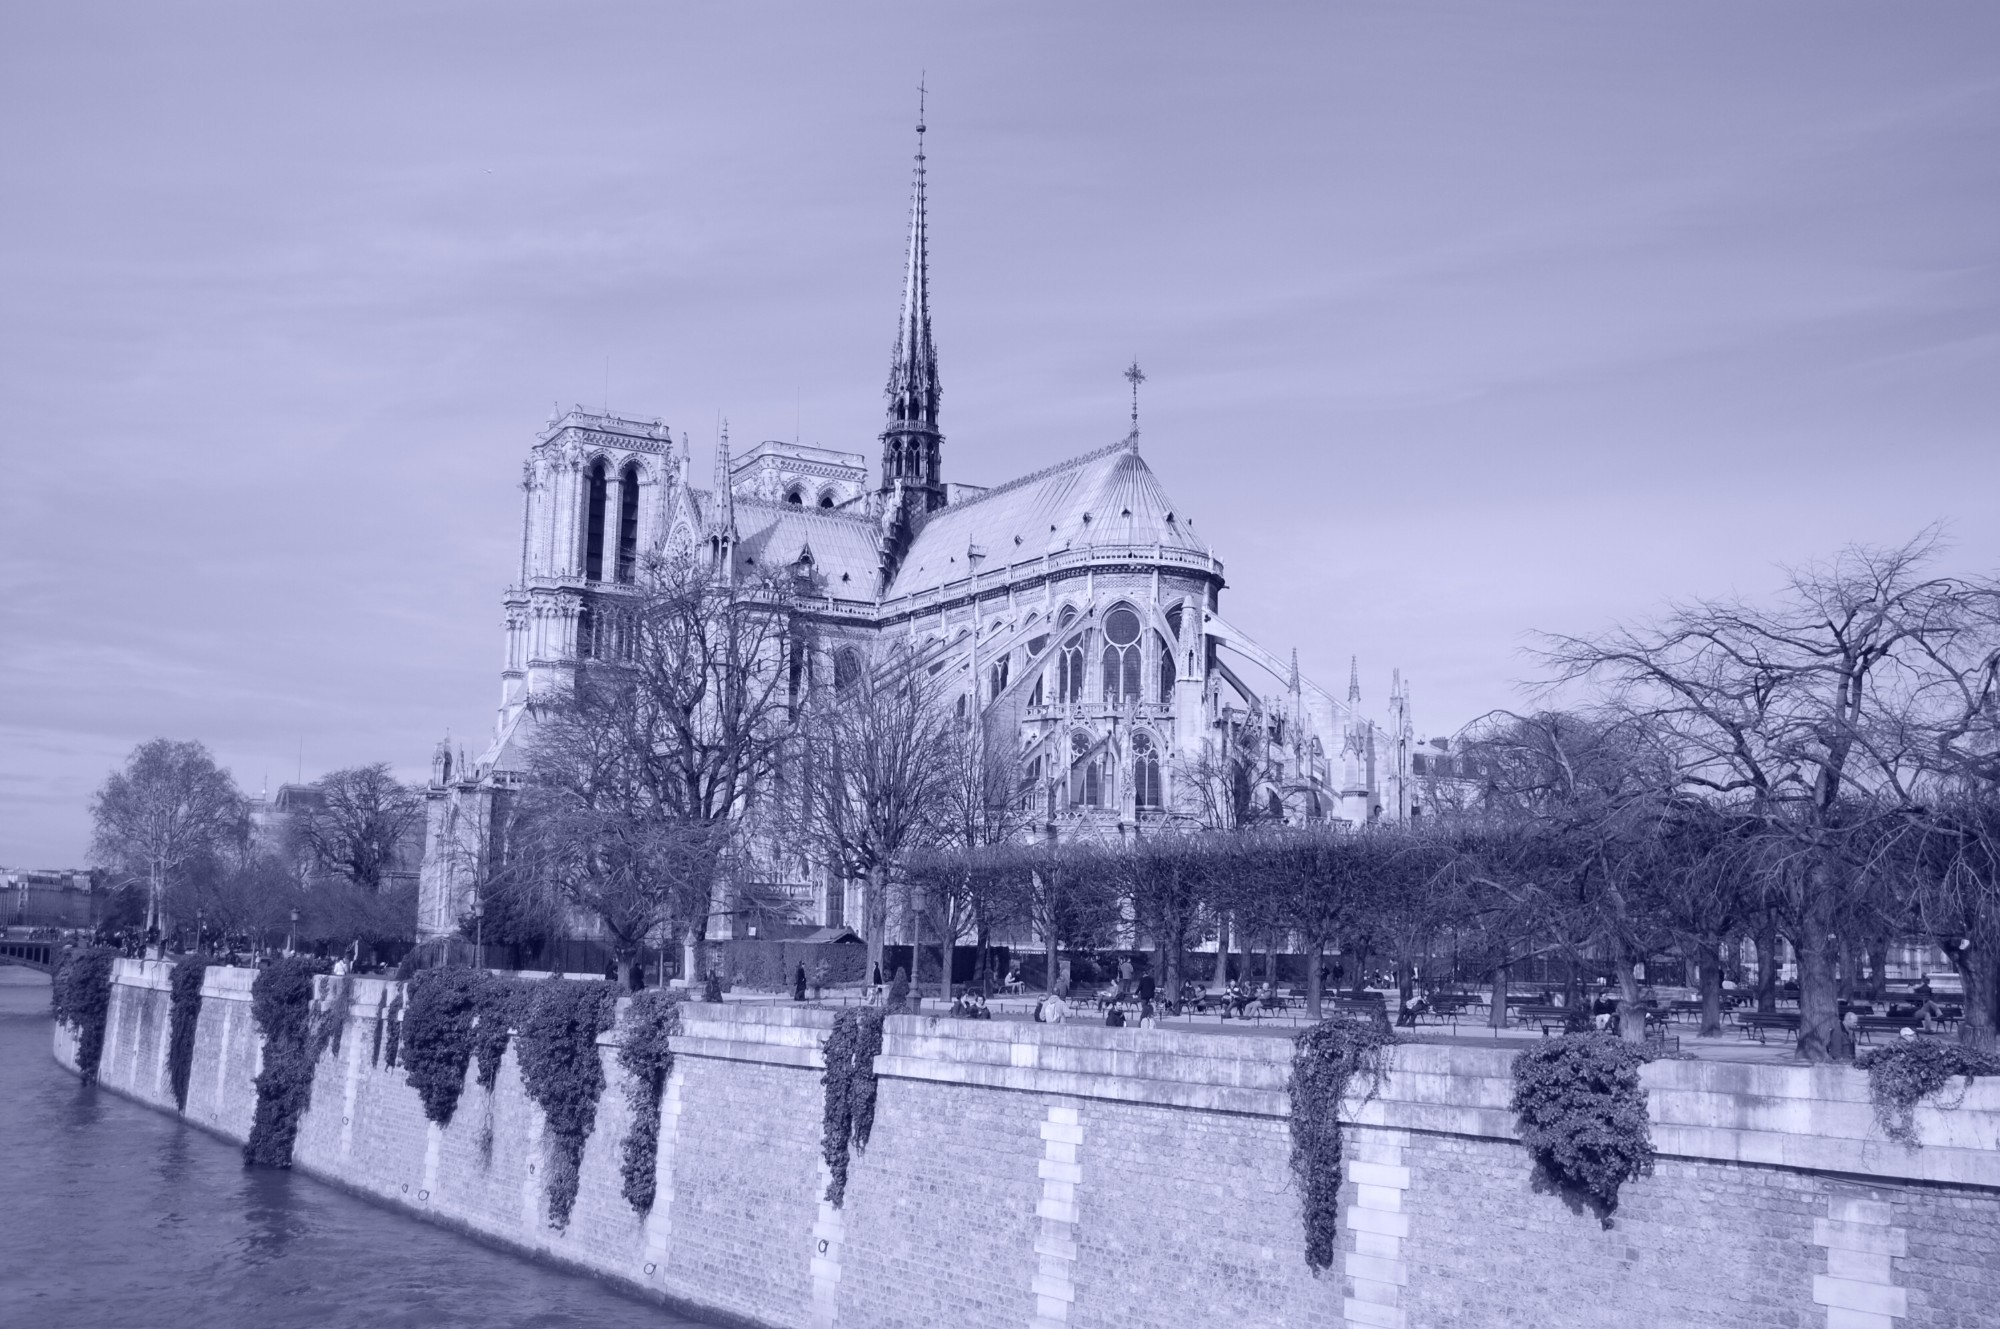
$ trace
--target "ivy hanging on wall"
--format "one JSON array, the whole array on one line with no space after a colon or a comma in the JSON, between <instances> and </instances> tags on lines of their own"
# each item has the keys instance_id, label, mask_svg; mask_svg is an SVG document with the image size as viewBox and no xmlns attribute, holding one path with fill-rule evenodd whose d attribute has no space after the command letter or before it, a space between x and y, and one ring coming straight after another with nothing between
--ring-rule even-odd
<instances>
[{"instance_id":1,"label":"ivy hanging on wall","mask_svg":"<svg viewBox=\"0 0 2000 1329\"><path fill-rule=\"evenodd\" d=\"M657 1153L664 1088L675 1062L671 1039L681 1032L681 1014L678 994L662 989L648 989L633 996L621 1026L620 1064L630 1078L627 1095L633 1119L622 1150L622 1193L635 1212L643 1216L651 1210L657 1185Z\"/></svg>"},{"instance_id":2,"label":"ivy hanging on wall","mask_svg":"<svg viewBox=\"0 0 2000 1329\"><path fill-rule=\"evenodd\" d=\"M473 1045L477 1063L477 1083L489 1093L495 1088L505 1053L514 1031L525 1017L527 1000L533 985L514 978L485 973L475 992L476 1018L473 1033Z\"/></svg>"},{"instance_id":3,"label":"ivy hanging on wall","mask_svg":"<svg viewBox=\"0 0 2000 1329\"><path fill-rule=\"evenodd\" d=\"M189 1089L205 972L211 962L204 957L192 956L178 962L170 973L170 1017L169 1072L171 1089L178 1110L185 1112Z\"/></svg>"},{"instance_id":4,"label":"ivy hanging on wall","mask_svg":"<svg viewBox=\"0 0 2000 1329\"><path fill-rule=\"evenodd\" d=\"M252 1013L263 1038L263 1067L256 1079L257 1100L252 1130L243 1148L246 1164L289 1168L299 1122L309 1105L315 1069L331 1032L332 1020L315 1018L314 979L330 967L326 961L304 956L282 957L258 972L252 986Z\"/></svg>"},{"instance_id":5,"label":"ivy hanging on wall","mask_svg":"<svg viewBox=\"0 0 2000 1329\"><path fill-rule=\"evenodd\" d=\"M617 988L607 981L575 982L554 978L535 983L518 1034L517 1055L527 1092L545 1113L547 1147L546 1190L551 1227L560 1230L567 1226L577 1193L583 1148L592 1130L605 1079L596 1039L613 1025Z\"/></svg>"},{"instance_id":6,"label":"ivy hanging on wall","mask_svg":"<svg viewBox=\"0 0 2000 1329\"><path fill-rule=\"evenodd\" d=\"M56 1021L72 1029L76 1035L77 1068L85 1084L97 1082L109 1016L113 965L119 953L110 948L92 948L72 953L55 971L51 991L51 1009Z\"/></svg>"},{"instance_id":7,"label":"ivy hanging on wall","mask_svg":"<svg viewBox=\"0 0 2000 1329\"><path fill-rule=\"evenodd\" d=\"M1624 1181L1651 1172L1653 1163L1646 1095L1637 1073L1648 1057L1640 1048L1611 1033L1565 1034L1548 1039L1517 1054L1512 1065L1514 1088L1511 1107L1520 1120L1523 1141L1546 1178L1561 1190L1589 1205L1608 1226Z\"/></svg>"},{"instance_id":8,"label":"ivy hanging on wall","mask_svg":"<svg viewBox=\"0 0 2000 1329\"><path fill-rule=\"evenodd\" d=\"M404 998L400 991L390 998L383 1017L378 1023L378 1034L381 1044L383 1056L382 1065L393 1069L398 1065L403 1022Z\"/></svg>"},{"instance_id":9,"label":"ivy hanging on wall","mask_svg":"<svg viewBox=\"0 0 2000 1329\"><path fill-rule=\"evenodd\" d=\"M1366 1097L1378 1091L1384 1071L1382 1050L1396 1042L1396 1035L1383 1019L1340 1013L1296 1034L1289 1082L1291 1143L1290 1166L1302 1192L1306 1263L1316 1276L1333 1265L1339 1230L1339 1191L1342 1167L1341 1105L1358 1073L1367 1080Z\"/></svg>"},{"instance_id":10,"label":"ivy hanging on wall","mask_svg":"<svg viewBox=\"0 0 2000 1329\"><path fill-rule=\"evenodd\" d=\"M1913 1149L1919 1145L1913 1110L1921 1100L1944 1089L1952 1079L1963 1076L1968 1087L1975 1076L2000 1074L2000 1057L1952 1042L1923 1038L1898 1041L1858 1056L1855 1066L1868 1072L1870 1095L1877 1123L1889 1138Z\"/></svg>"},{"instance_id":11,"label":"ivy hanging on wall","mask_svg":"<svg viewBox=\"0 0 2000 1329\"><path fill-rule=\"evenodd\" d=\"M474 1051L474 1030L483 971L463 967L422 969L414 974L407 986L407 1004L403 1021L401 1058L408 1083L418 1091L427 1119L441 1126L450 1124L463 1088Z\"/></svg>"},{"instance_id":12,"label":"ivy hanging on wall","mask_svg":"<svg viewBox=\"0 0 2000 1329\"><path fill-rule=\"evenodd\" d=\"M851 1007L840 1011L822 1048L825 1063L822 1153L831 1175L825 1198L837 1208L843 1206L851 1151L864 1152L872 1131L877 1089L874 1061L882 1048L884 1009L872 1007Z\"/></svg>"}]
</instances>

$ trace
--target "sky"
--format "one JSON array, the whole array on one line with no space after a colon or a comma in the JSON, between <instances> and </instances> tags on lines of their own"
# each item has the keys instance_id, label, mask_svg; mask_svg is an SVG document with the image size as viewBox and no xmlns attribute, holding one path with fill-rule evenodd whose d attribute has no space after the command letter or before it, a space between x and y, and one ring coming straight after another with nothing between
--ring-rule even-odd
<instances>
[{"instance_id":1,"label":"sky","mask_svg":"<svg viewBox=\"0 0 2000 1329\"><path fill-rule=\"evenodd\" d=\"M1685 598L1768 593L1791 565L1945 524L1944 571L2000 570L2000 5L1820 3L805 4L3 4L0 25L0 864L77 865L88 851L90 795L137 744L155 736L201 739L248 791L375 760L420 779L439 737L482 747L499 697L502 593L517 558L520 462L555 403L661 418L690 435L701 475L725 414L736 445L790 438L875 456L900 286L918 81L927 80L933 288L948 479L991 484L1124 436L1130 360L1144 366L1142 452L1226 564L1228 618L1337 691L1354 656L1370 708L1401 669L1426 735L1521 702L1535 632L1592 632Z\"/></svg>"}]
</instances>

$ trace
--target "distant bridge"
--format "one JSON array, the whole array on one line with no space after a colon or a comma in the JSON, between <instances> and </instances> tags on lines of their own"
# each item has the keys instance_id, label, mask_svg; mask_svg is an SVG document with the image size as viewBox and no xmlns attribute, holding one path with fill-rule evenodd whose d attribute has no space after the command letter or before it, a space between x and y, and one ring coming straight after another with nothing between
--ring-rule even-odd
<instances>
[{"instance_id":1,"label":"distant bridge","mask_svg":"<svg viewBox=\"0 0 2000 1329\"><path fill-rule=\"evenodd\" d=\"M14 964L49 972L54 968L60 943L53 940L8 940L0 940L0 964Z\"/></svg>"}]
</instances>

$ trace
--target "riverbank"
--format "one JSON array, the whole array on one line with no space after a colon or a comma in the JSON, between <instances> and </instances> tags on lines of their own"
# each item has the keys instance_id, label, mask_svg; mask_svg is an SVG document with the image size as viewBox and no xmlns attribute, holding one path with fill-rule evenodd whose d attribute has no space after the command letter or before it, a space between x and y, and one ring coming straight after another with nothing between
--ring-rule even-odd
<instances>
[{"instance_id":1,"label":"riverbank","mask_svg":"<svg viewBox=\"0 0 2000 1329\"><path fill-rule=\"evenodd\" d=\"M469 1083L449 1126L428 1123L404 1073L381 1054L401 996L394 983L352 980L342 1050L320 1059L295 1164L392 1205L716 1314L772 1326L1182 1326L1193 1323L1616 1327L1827 1325L1829 1308L1916 1325L1969 1326L1968 1311L2000 1302L2000 1087L1977 1085L1954 1107L1919 1108L1920 1149L1888 1143L1874 1125L1863 1074L1851 1070L1667 1060L1644 1068L1657 1167L1627 1184L1610 1226L1539 1186L1509 1110L1511 1049L1423 1043L1397 1047L1379 1094L1350 1104L1337 1266L1321 1277L1306 1267L1301 1206L1288 1169L1290 1043L1280 1037L895 1016L886 1021L873 1139L852 1161L844 1206L823 1199L821 1049L834 1013L788 1003L688 1005L660 1115L652 1205L642 1217L622 1194L621 1153L634 1124L612 1034L598 1048L608 1083L583 1155L576 1208L566 1229L550 1227L545 1195L546 1127L509 1050L491 1092ZM260 1052L244 971L211 970L204 991L186 1116L235 1139L248 1131ZM121 961L102 1068L105 1084L165 1108L166 969Z\"/></svg>"}]
</instances>

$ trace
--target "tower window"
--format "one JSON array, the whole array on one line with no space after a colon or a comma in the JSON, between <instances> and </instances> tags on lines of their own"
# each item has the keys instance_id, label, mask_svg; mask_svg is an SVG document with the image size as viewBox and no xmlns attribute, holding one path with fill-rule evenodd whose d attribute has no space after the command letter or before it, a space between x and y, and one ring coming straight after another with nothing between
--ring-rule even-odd
<instances>
[{"instance_id":1,"label":"tower window","mask_svg":"<svg viewBox=\"0 0 2000 1329\"><path fill-rule=\"evenodd\" d=\"M605 545L607 481L605 464L600 460L591 465L588 472L585 498L586 524L584 559L584 571L586 579L595 581L603 578Z\"/></svg>"},{"instance_id":2,"label":"tower window","mask_svg":"<svg viewBox=\"0 0 2000 1329\"><path fill-rule=\"evenodd\" d=\"M634 580L638 544L639 474L636 465L627 464L622 474L616 562L616 581L629 584Z\"/></svg>"}]
</instances>

